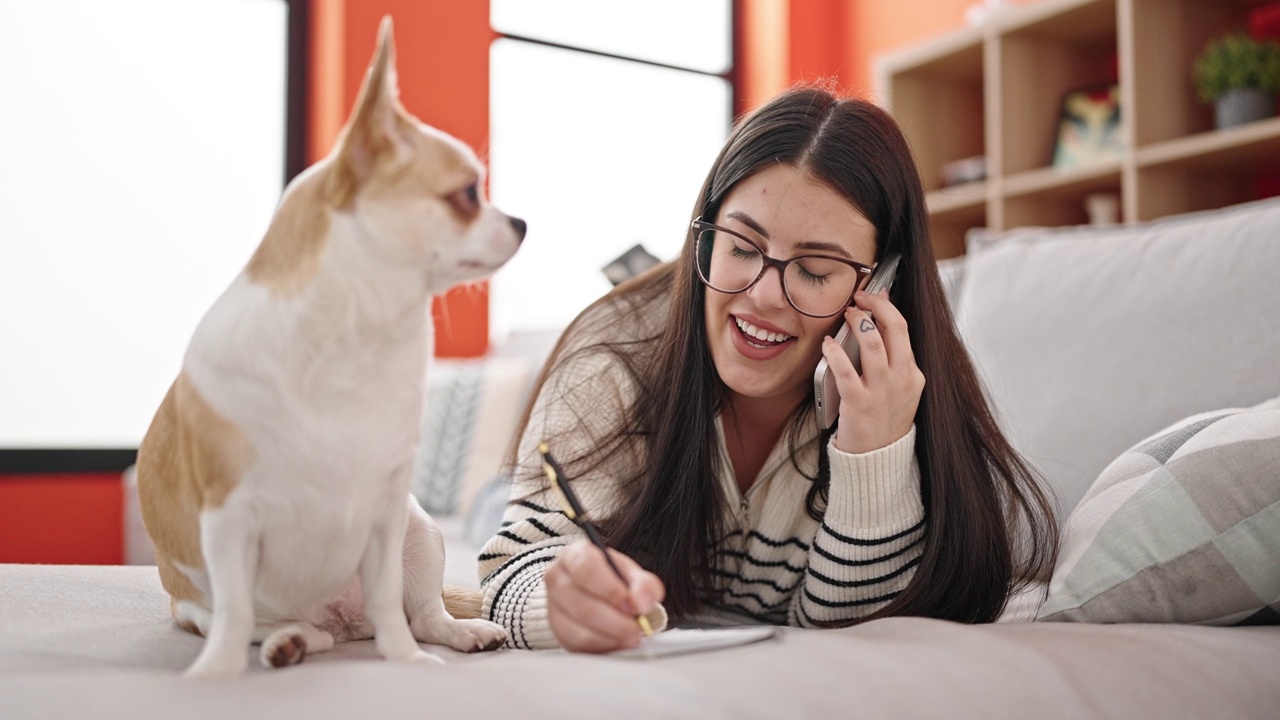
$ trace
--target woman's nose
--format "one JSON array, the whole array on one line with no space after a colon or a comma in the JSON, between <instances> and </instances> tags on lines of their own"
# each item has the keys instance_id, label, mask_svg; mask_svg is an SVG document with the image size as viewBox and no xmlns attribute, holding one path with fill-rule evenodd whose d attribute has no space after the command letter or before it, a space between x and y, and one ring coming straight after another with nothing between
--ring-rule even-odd
<instances>
[{"instance_id":1,"label":"woman's nose","mask_svg":"<svg viewBox=\"0 0 1280 720\"><path fill-rule=\"evenodd\" d=\"M782 269L774 266L765 267L764 273L753 286L747 292L760 307L779 307L787 304L783 283Z\"/></svg>"}]
</instances>

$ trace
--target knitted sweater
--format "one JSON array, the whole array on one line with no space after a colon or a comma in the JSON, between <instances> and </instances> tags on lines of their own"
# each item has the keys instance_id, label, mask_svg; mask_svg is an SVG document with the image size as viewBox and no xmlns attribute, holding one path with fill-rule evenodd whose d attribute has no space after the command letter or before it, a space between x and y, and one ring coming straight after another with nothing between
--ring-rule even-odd
<instances>
[{"instance_id":1,"label":"knitted sweater","mask_svg":"<svg viewBox=\"0 0 1280 720\"><path fill-rule=\"evenodd\" d=\"M729 506L728 534L714 550L715 573L722 582L718 605L708 612L737 614L742 620L802 626L860 618L886 605L907 585L921 556L925 527L914 448L915 428L887 447L864 454L847 454L829 443L830 485L824 518L817 522L806 512L806 496L812 483L796 466L816 475L819 431L812 411L804 422L794 462L784 433L745 494L740 491L727 456L721 419L715 420L721 475L707 481L720 483ZM548 625L544 573L564 546L585 536L564 513L542 476L537 444L545 439L567 470L574 488L592 517L607 518L621 500L617 479L631 476L641 460L639 442L625 445L579 474L566 461L599 446L636 394L635 383L612 352L590 347L593 338L566 337L563 361L545 381L520 442L511 497L500 531L480 550L479 571L484 598L483 615L507 629L512 647L543 648L558 645ZM661 303L649 303L650 307L605 307L597 312L617 314L616 322L594 323L592 327L633 328L637 338L656 327Z\"/></svg>"}]
</instances>

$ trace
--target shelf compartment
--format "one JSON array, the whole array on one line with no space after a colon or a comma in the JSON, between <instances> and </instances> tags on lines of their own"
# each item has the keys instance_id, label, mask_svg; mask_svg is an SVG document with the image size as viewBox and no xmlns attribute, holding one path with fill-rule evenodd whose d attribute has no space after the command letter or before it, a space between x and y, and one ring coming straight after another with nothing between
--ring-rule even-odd
<instances>
[{"instance_id":1,"label":"shelf compartment","mask_svg":"<svg viewBox=\"0 0 1280 720\"><path fill-rule=\"evenodd\" d=\"M1086 207L1087 197L1099 193L1115 195L1119 209L1122 184L1122 173L1120 160L1095 163L1087 167L1065 170L1041 169L1022 173L1006 178L1002 186L1003 228L1011 228L1028 225L1057 226L1087 224L1090 220Z\"/></svg>"},{"instance_id":2,"label":"shelf compartment","mask_svg":"<svg viewBox=\"0 0 1280 720\"><path fill-rule=\"evenodd\" d=\"M1280 118L1273 118L1226 130L1201 133L1142 148L1137 155L1138 173L1137 220L1148 220L1171 214L1208 209L1250 201L1274 193L1280 178Z\"/></svg>"},{"instance_id":3,"label":"shelf compartment","mask_svg":"<svg viewBox=\"0 0 1280 720\"><path fill-rule=\"evenodd\" d=\"M926 190L943 188L942 168L949 162L986 154L985 145L983 71L983 35L979 30L971 29L922 49L907 50L885 58L878 63L878 76L890 78L879 90L882 101L889 106L911 143Z\"/></svg>"},{"instance_id":4,"label":"shelf compartment","mask_svg":"<svg viewBox=\"0 0 1280 720\"><path fill-rule=\"evenodd\" d=\"M1134 133L1136 146L1140 148L1152 144L1211 130L1214 126L1213 109L1197 97L1192 78L1193 62L1210 40L1229 31L1247 29L1251 11L1275 0L1131 0L1133 8L1133 61L1131 71L1133 79L1136 110Z\"/></svg>"},{"instance_id":5,"label":"shelf compartment","mask_svg":"<svg viewBox=\"0 0 1280 720\"><path fill-rule=\"evenodd\" d=\"M1117 6L1115 0L1071 0L1067 2L1045 2L1006 16L995 43L998 68L998 125L988 128L994 135L989 141L999 143L999 166L992 173L1007 175L1040 168L1051 162L1056 144L1063 101L1069 92L1118 82Z\"/></svg>"}]
</instances>

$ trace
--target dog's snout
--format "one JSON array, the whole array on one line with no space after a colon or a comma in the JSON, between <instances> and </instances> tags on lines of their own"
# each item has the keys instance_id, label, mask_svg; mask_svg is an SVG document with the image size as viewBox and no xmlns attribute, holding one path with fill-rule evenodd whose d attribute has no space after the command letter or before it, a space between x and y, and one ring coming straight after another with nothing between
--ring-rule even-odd
<instances>
[{"instance_id":1,"label":"dog's snout","mask_svg":"<svg viewBox=\"0 0 1280 720\"><path fill-rule=\"evenodd\" d=\"M519 218L508 216L509 221L516 233L518 241L522 241L525 236L527 228L527 223L523 220Z\"/></svg>"}]
</instances>

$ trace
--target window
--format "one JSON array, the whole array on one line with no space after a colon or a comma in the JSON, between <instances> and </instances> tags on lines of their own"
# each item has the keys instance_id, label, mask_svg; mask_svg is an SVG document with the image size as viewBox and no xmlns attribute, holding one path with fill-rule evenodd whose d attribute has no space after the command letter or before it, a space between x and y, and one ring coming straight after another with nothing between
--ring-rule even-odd
<instances>
[{"instance_id":1,"label":"window","mask_svg":"<svg viewBox=\"0 0 1280 720\"><path fill-rule=\"evenodd\" d=\"M0 131L0 190L4 195L4 228L0 251L0 450L117 450L126 466L180 366L185 347L200 318L241 269L266 228L285 183L287 150L301 147L297 115L291 129L290 93L301 79L290 75L290 54L297 50L297 4L280 0L53 0L0 3L0 82L8 99Z\"/></svg>"},{"instance_id":2,"label":"window","mask_svg":"<svg viewBox=\"0 0 1280 720\"><path fill-rule=\"evenodd\" d=\"M502 36L491 47L490 190L500 209L529 221L525 245L511 262L495 275L491 287L493 334L498 345L509 332L557 330L612 286L601 268L637 243L662 260L674 259L684 242L691 210L706 173L727 134L732 120L732 21L730 0L656 0L604 4L595 0L491 0L491 24Z\"/></svg>"}]
</instances>

